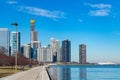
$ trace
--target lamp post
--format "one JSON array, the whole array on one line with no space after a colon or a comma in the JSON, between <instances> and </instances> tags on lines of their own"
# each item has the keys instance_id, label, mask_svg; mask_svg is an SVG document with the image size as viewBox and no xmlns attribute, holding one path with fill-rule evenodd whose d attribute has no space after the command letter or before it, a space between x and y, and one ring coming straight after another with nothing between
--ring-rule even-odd
<instances>
[{"instance_id":1,"label":"lamp post","mask_svg":"<svg viewBox=\"0 0 120 80\"><path fill-rule=\"evenodd\" d=\"M15 63L15 68L17 71L17 54L18 51L17 47L18 49L17 45L18 47L17 42L17 35L18 27L18 23L15 22L15 23L10 24L16 27L16 50Z\"/></svg>"}]
</instances>

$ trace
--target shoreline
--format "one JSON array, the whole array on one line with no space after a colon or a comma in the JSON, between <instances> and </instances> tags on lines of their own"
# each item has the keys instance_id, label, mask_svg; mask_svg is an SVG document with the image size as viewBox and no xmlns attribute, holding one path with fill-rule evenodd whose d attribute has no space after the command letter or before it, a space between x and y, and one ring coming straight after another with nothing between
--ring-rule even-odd
<instances>
[{"instance_id":1,"label":"shoreline","mask_svg":"<svg viewBox=\"0 0 120 80\"><path fill-rule=\"evenodd\" d=\"M29 70L20 72L15 74L9 75L5 77L0 78L0 80L51 80L49 76L48 75L46 68L46 66L40 66L32 68Z\"/></svg>"},{"instance_id":2,"label":"shoreline","mask_svg":"<svg viewBox=\"0 0 120 80\"><path fill-rule=\"evenodd\" d=\"M102 64L104 65L98 64L49 64L48 63L49 67L56 66L74 66L87 67L120 67L120 64Z\"/></svg>"},{"instance_id":3,"label":"shoreline","mask_svg":"<svg viewBox=\"0 0 120 80\"><path fill-rule=\"evenodd\" d=\"M120 64L55 64L58 65L64 65L73 66L71 65L75 66L73 65L78 66L120 66Z\"/></svg>"},{"instance_id":4,"label":"shoreline","mask_svg":"<svg viewBox=\"0 0 120 80\"><path fill-rule=\"evenodd\" d=\"M51 73L55 79L57 79L61 77L62 77L60 80L68 80L70 77L71 76L69 75L74 76L75 72L74 74L75 71L77 75L79 75L78 74L82 76L78 76L76 77L77 79L81 79L82 77L83 80L87 80L86 79L88 76L85 75L87 74L91 74L91 73L94 74L93 76L92 74L93 77L95 76L95 77L95 78L95 80L96 80L96 76L95 75L96 75L97 74L99 73L100 74L104 77L101 78L105 77L104 74L101 73L109 74L107 75L113 74L113 70L116 76L116 73L120 72L119 71L117 72L115 71L120 70L120 65L114 65L108 64L110 65L106 64L108 65L98 65L100 64L96 65L91 64L87 65L89 64L85 65L82 65L78 64L80 65L76 64L52 64L54 65L49 65L51 66L47 69L50 69ZM89 76L91 79L91 75L89 75ZM111 77L105 76L109 78ZM116 79L114 76L112 77ZM74 77L70 78L73 79ZM60 77L58 77L59 75ZM99 80L99 77L98 78Z\"/></svg>"}]
</instances>

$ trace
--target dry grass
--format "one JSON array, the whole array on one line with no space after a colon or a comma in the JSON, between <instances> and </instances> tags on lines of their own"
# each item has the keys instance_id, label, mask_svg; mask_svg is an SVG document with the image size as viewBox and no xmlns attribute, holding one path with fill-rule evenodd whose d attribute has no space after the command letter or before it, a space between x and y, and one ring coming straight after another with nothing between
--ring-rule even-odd
<instances>
[{"instance_id":1,"label":"dry grass","mask_svg":"<svg viewBox=\"0 0 120 80\"><path fill-rule=\"evenodd\" d=\"M10 67L0 67L0 78L3 77L13 74L14 74L21 71L20 68L19 66L17 70L14 69L16 68ZM29 68L28 67L24 67L24 70L28 70Z\"/></svg>"},{"instance_id":2,"label":"dry grass","mask_svg":"<svg viewBox=\"0 0 120 80\"><path fill-rule=\"evenodd\" d=\"M10 68L8 68L4 69L6 68L1 68L0 71L0 78L3 77L13 74L19 72L19 70L17 70Z\"/></svg>"}]
</instances>

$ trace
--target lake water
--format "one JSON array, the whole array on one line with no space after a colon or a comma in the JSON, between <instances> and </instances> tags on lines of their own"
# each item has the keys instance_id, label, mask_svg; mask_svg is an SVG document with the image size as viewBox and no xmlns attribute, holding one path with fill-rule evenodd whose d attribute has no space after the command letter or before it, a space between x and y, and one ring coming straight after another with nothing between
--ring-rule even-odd
<instances>
[{"instance_id":1,"label":"lake water","mask_svg":"<svg viewBox=\"0 0 120 80\"><path fill-rule=\"evenodd\" d=\"M64 66L65 65L61 66L63 65L59 66L53 66L49 68L49 72L51 73L55 80L120 80L120 66L114 66L110 65L104 66L66 66L68 65Z\"/></svg>"}]
</instances>

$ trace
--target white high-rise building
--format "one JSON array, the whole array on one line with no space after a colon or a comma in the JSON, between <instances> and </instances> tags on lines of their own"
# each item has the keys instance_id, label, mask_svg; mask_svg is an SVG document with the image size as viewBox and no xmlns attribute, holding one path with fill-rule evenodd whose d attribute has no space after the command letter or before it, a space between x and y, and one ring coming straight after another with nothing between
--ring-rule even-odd
<instances>
[{"instance_id":1,"label":"white high-rise building","mask_svg":"<svg viewBox=\"0 0 120 80\"><path fill-rule=\"evenodd\" d=\"M4 54L9 55L10 55L10 50L9 52L10 48L10 31L6 28L0 28L0 46L2 46L8 50L8 52Z\"/></svg>"},{"instance_id":2,"label":"white high-rise building","mask_svg":"<svg viewBox=\"0 0 120 80\"><path fill-rule=\"evenodd\" d=\"M56 45L55 46L57 54L57 61L61 61L61 57L60 46L60 41L58 40L56 40Z\"/></svg>"},{"instance_id":3,"label":"white high-rise building","mask_svg":"<svg viewBox=\"0 0 120 80\"><path fill-rule=\"evenodd\" d=\"M26 58L30 58L30 48L31 50L30 45L26 44L23 46L23 48L24 52L23 50L23 54Z\"/></svg>"},{"instance_id":4,"label":"white high-rise building","mask_svg":"<svg viewBox=\"0 0 120 80\"><path fill-rule=\"evenodd\" d=\"M53 51L54 52L51 54L55 55L57 54L56 58L57 56L57 61L61 61L61 54L60 50L61 52L60 47L60 41L58 40L53 39L55 38L51 38L50 44Z\"/></svg>"},{"instance_id":5,"label":"white high-rise building","mask_svg":"<svg viewBox=\"0 0 120 80\"><path fill-rule=\"evenodd\" d=\"M52 50L53 48L53 55L56 51L56 40L53 38L52 37L50 43Z\"/></svg>"},{"instance_id":6,"label":"white high-rise building","mask_svg":"<svg viewBox=\"0 0 120 80\"><path fill-rule=\"evenodd\" d=\"M50 45L49 44L47 48L46 46L38 48L37 51L38 55L37 53L37 60L41 62L52 62L61 61L61 54L60 41L58 40L54 40L56 39L51 38Z\"/></svg>"},{"instance_id":7,"label":"white high-rise building","mask_svg":"<svg viewBox=\"0 0 120 80\"><path fill-rule=\"evenodd\" d=\"M38 53L37 58L38 56L37 60L40 62L53 62L53 57L52 52L53 52L51 48L49 47L43 46L45 47L38 48L37 52L38 50Z\"/></svg>"}]
</instances>

